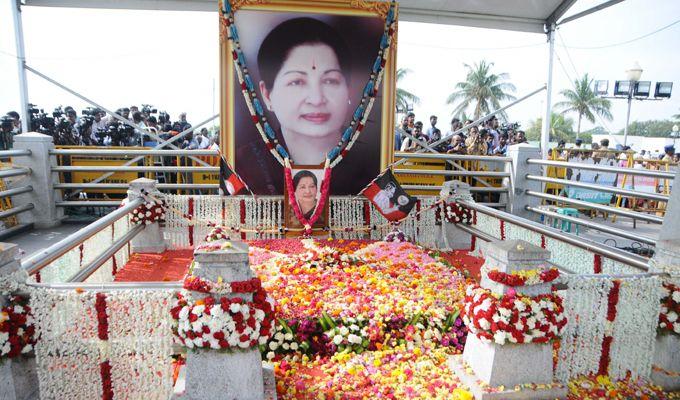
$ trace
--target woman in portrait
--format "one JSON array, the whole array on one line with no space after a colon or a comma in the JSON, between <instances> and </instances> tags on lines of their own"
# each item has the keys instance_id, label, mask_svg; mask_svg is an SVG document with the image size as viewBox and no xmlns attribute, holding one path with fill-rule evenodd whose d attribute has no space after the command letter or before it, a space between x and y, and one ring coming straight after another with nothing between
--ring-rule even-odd
<instances>
[{"instance_id":1,"label":"woman in portrait","mask_svg":"<svg viewBox=\"0 0 680 400\"><path fill-rule=\"evenodd\" d=\"M258 63L261 79L259 86L263 100L268 110L274 113L280 125L280 133L293 161L299 165L315 165L323 162L328 152L339 142L343 129L350 119L349 58L349 51L341 36L330 26L323 22L312 18L295 18L282 23L272 30L263 41L258 53Z\"/></svg>"},{"instance_id":2,"label":"woman in portrait","mask_svg":"<svg viewBox=\"0 0 680 400\"><path fill-rule=\"evenodd\" d=\"M298 172L297 172L293 178L293 184L295 191L295 199L299 207L301 212L306 219L309 219L314 213L317 203L318 187L317 177L309 170L303 170Z\"/></svg>"}]
</instances>

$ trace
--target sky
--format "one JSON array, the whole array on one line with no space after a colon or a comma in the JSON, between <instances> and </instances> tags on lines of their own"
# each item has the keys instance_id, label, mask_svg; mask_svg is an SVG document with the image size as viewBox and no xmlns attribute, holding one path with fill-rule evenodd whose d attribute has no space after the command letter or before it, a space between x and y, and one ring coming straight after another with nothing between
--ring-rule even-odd
<instances>
[{"instance_id":1,"label":"sky","mask_svg":"<svg viewBox=\"0 0 680 400\"><path fill-rule=\"evenodd\" d=\"M219 111L219 59L217 13L107 10L38 7L24 7L22 12L27 63L35 69L110 109L145 103L169 112L174 120L181 111L187 111L189 121L195 123L207 119ZM674 82L674 95L670 100L633 102L630 120L666 119L680 112L680 22L637 41L620 44L651 33L680 20L680 0L627 0L602 11L561 26L556 37L553 102L561 101L560 91L571 88L573 80L585 73L597 79L609 79L611 92L614 80L625 79L625 72L637 61L643 69L642 80ZM516 86L515 97L521 97L547 83L548 52L547 35L455 26L401 22L399 27L397 67L411 69L411 73L403 82L402 87L418 95L423 102L414 108L418 119L426 122L430 114L439 115L442 127L451 117L452 106L445 103L457 82L464 80L466 72L464 65L484 60L494 63L493 72L509 74L509 81ZM11 12L11 0L0 0L0 111L17 110L19 106L16 53ZM86 103L28 72L29 101L48 111L59 105L72 105L78 110L87 107ZM508 110L509 119L528 127L531 121L545 113L545 91ZM616 133L626 125L626 100L612 100L613 121L583 122L582 131L599 124ZM595 6L604 0L580 0L567 15Z\"/></svg>"}]
</instances>

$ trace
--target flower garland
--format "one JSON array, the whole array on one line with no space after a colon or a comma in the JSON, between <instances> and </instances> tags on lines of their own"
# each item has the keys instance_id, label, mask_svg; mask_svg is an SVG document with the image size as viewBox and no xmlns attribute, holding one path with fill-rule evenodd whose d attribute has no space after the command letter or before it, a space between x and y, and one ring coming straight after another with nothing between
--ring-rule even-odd
<instances>
[{"instance_id":1,"label":"flower garland","mask_svg":"<svg viewBox=\"0 0 680 400\"><path fill-rule=\"evenodd\" d=\"M560 276L559 270L555 268L546 269L542 268L535 269L514 271L510 273L502 272L496 269L492 269L487 272L488 278L493 281L508 286L515 287L529 285L533 285L552 282Z\"/></svg>"},{"instance_id":2,"label":"flower garland","mask_svg":"<svg viewBox=\"0 0 680 400\"><path fill-rule=\"evenodd\" d=\"M663 283L663 292L664 294L661 300L661 311L659 317L659 323L658 327L660 332L669 332L680 336L680 320L678 319L680 315L680 287L677 286L670 283Z\"/></svg>"},{"instance_id":3,"label":"flower garland","mask_svg":"<svg viewBox=\"0 0 680 400\"><path fill-rule=\"evenodd\" d=\"M133 210L130 221L134 224L142 224L146 225L158 222L165 222L165 212L166 204L164 200L160 200L154 199L153 201L149 201L139 206Z\"/></svg>"},{"instance_id":4,"label":"flower garland","mask_svg":"<svg viewBox=\"0 0 680 400\"><path fill-rule=\"evenodd\" d=\"M253 301L245 301L238 297L234 298L222 297L218 299L209 296L195 301L188 292L178 293L175 301L171 310L171 315L175 322L173 332L178 340L188 348L235 349L246 349L256 346L266 344L269 338L273 333L274 309L274 301L269 298L264 290L260 289L253 294Z\"/></svg>"},{"instance_id":5,"label":"flower garland","mask_svg":"<svg viewBox=\"0 0 680 400\"><path fill-rule=\"evenodd\" d=\"M214 226L211 230L206 236L204 240L207 242L213 242L221 240L230 240L230 237L228 235L227 229L223 227L219 226Z\"/></svg>"},{"instance_id":6,"label":"flower garland","mask_svg":"<svg viewBox=\"0 0 680 400\"><path fill-rule=\"evenodd\" d=\"M611 346L614 338L611 326L616 319L617 311L617 307L619 300L619 293L621 285L621 280L613 280L611 289L610 289L607 300L607 307L605 333L603 338L598 370L598 375L608 375L608 371L611 360L610 351L611 353Z\"/></svg>"},{"instance_id":7,"label":"flower garland","mask_svg":"<svg viewBox=\"0 0 680 400\"><path fill-rule=\"evenodd\" d=\"M330 190L331 168L329 165L330 160L327 158L324 171L324 176L321 187L321 195L315 207L313 214L308 221L303 214L295 198L295 190L292 175L292 169L290 164L290 160L286 157L284 172L286 188L288 195L288 200L293 209L295 215L298 220L303 226L305 235L310 235L312 232L312 227L321 216L324 210L325 204L329 196Z\"/></svg>"},{"instance_id":8,"label":"flower garland","mask_svg":"<svg viewBox=\"0 0 680 400\"><path fill-rule=\"evenodd\" d=\"M222 295L232 294L253 293L258 292L261 288L261 281L257 277L246 281L234 282L223 282L220 277L217 282L212 282L196 276L186 275L183 281L183 289L202 293Z\"/></svg>"},{"instance_id":9,"label":"flower garland","mask_svg":"<svg viewBox=\"0 0 680 400\"><path fill-rule=\"evenodd\" d=\"M255 125L267 147L274 157L283 165L285 159L290 158L289 153L278 141L276 134L264 114L263 104L258 97L253 79L246 64L246 59L241 47L237 28L234 22L234 11L231 4L231 0L223 0L220 9L222 22L226 28L228 38L232 46L232 56L234 65L245 101ZM338 164L355 143L364 127L367 119L371 111L380 86L392 41L396 19L396 0L392 0L385 21L384 32L380 42L379 50L368 81L364 88L362 97L349 125L343 132L341 139L337 146L329 151L328 158L332 163L331 168Z\"/></svg>"},{"instance_id":10,"label":"flower garland","mask_svg":"<svg viewBox=\"0 0 680 400\"><path fill-rule=\"evenodd\" d=\"M98 324L97 325L97 337L103 343L101 347L105 349L108 345L109 335L109 324L108 320L106 295L103 293L96 293L95 310L96 311ZM112 400L114 396L112 381L111 368L110 360L108 358L108 351L104 351L103 361L100 362L100 376L102 384L102 400Z\"/></svg>"},{"instance_id":11,"label":"flower garland","mask_svg":"<svg viewBox=\"0 0 680 400\"><path fill-rule=\"evenodd\" d=\"M396 230L391 232L387 234L383 240L385 242L394 242L399 243L408 242L409 238L406 236L404 232L398 229Z\"/></svg>"},{"instance_id":12,"label":"flower garland","mask_svg":"<svg viewBox=\"0 0 680 400\"><path fill-rule=\"evenodd\" d=\"M31 309L28 305L28 301L22 297L18 296L11 296L9 299L9 304L0 309L0 360L5 357L10 358L14 358L31 351L36 340L34 336L35 332L34 320L31 314Z\"/></svg>"},{"instance_id":13,"label":"flower garland","mask_svg":"<svg viewBox=\"0 0 680 400\"><path fill-rule=\"evenodd\" d=\"M555 294L549 294L534 296L511 295L497 296L489 290L482 288L478 285L469 285L467 289L464 304L464 320L470 331L486 342L494 342L502 345L508 343L546 343L558 337L567 322L565 317L561 298Z\"/></svg>"},{"instance_id":14,"label":"flower garland","mask_svg":"<svg viewBox=\"0 0 680 400\"><path fill-rule=\"evenodd\" d=\"M463 223L467 225L471 225L473 219L471 210L455 202L450 203L444 203L440 204L436 211L436 220L439 224L443 220L449 223Z\"/></svg>"}]
</instances>

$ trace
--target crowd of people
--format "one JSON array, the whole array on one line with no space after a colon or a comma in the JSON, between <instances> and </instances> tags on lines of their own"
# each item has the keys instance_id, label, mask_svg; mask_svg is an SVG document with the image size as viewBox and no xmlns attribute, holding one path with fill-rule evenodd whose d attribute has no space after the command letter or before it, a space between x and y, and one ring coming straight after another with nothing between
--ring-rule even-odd
<instances>
[{"instance_id":1,"label":"crowd of people","mask_svg":"<svg viewBox=\"0 0 680 400\"><path fill-rule=\"evenodd\" d=\"M29 130L52 136L56 145L77 146L127 146L154 147L161 141L165 141L180 133L191 129L192 125L188 122L186 113L180 113L178 119L173 122L167 112L159 112L148 105L123 107L115 111L118 116L131 121L136 126L132 126L98 108L88 108L79 115L73 107L57 108L50 114L29 104L30 121ZM174 144L183 149L219 149L219 134L210 135L207 129L203 128L199 131L191 131ZM10 111L0 119L0 149L12 149L13 136L21 133L21 125L20 115L14 111Z\"/></svg>"},{"instance_id":2,"label":"crowd of people","mask_svg":"<svg viewBox=\"0 0 680 400\"><path fill-rule=\"evenodd\" d=\"M395 151L414 152L426 147L430 147L441 153L477 155L506 155L508 145L527 142L525 132L518 129L519 124L505 124L501 126L497 117L493 116L481 124L474 126L472 120L461 121L458 117L451 119L450 130L443 136L441 130L437 127L438 117L433 115L429 118L430 126L425 130L422 121L416 121L415 114L411 112L405 116L395 130Z\"/></svg>"},{"instance_id":3,"label":"crowd of people","mask_svg":"<svg viewBox=\"0 0 680 400\"><path fill-rule=\"evenodd\" d=\"M555 148L549 150L549 157L563 158L568 155L572 155L579 154L597 159L610 159L617 158L621 161L626 161L632 150L630 146L617 145L610 148L610 141L606 137L597 142L593 142L587 150L582 139L576 139L573 147L567 147L566 141L560 140ZM662 154L658 151L654 152L644 149L639 152L635 153L633 158L637 161L650 160L660 160L675 163L680 162L680 153L677 153L674 145L670 144L665 146Z\"/></svg>"}]
</instances>

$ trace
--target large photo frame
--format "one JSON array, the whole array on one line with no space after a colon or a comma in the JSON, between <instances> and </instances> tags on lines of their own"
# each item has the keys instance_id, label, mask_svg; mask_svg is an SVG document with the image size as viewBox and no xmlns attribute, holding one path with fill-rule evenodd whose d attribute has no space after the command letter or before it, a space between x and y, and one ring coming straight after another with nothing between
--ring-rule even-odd
<instances>
[{"instance_id":1,"label":"large photo frame","mask_svg":"<svg viewBox=\"0 0 680 400\"><path fill-rule=\"evenodd\" d=\"M239 32L240 44L266 114L280 142L285 144L295 164L313 165L323 162L324 150L329 151L338 141L361 97L378 50L384 27L384 19L389 9L389 2L346 0L297 1L289 0L240 0L231 2L235 11L234 22ZM280 195L284 193L283 168L271 154L252 121L237 78L231 55L232 49L225 30L221 28L221 151L256 195ZM355 195L391 162L393 142L396 53L396 31L385 65L382 83L372 110L359 139L333 171L331 195ZM291 72L309 72L309 81L302 82L310 88L326 85L333 91L318 102L325 106L317 108L298 105L300 84L295 82L297 76ZM295 46L297 36L309 37L311 32L318 33L313 46ZM317 68L325 74L316 84L312 70ZM313 105L318 100L314 94L307 94L306 101Z\"/></svg>"}]
</instances>

